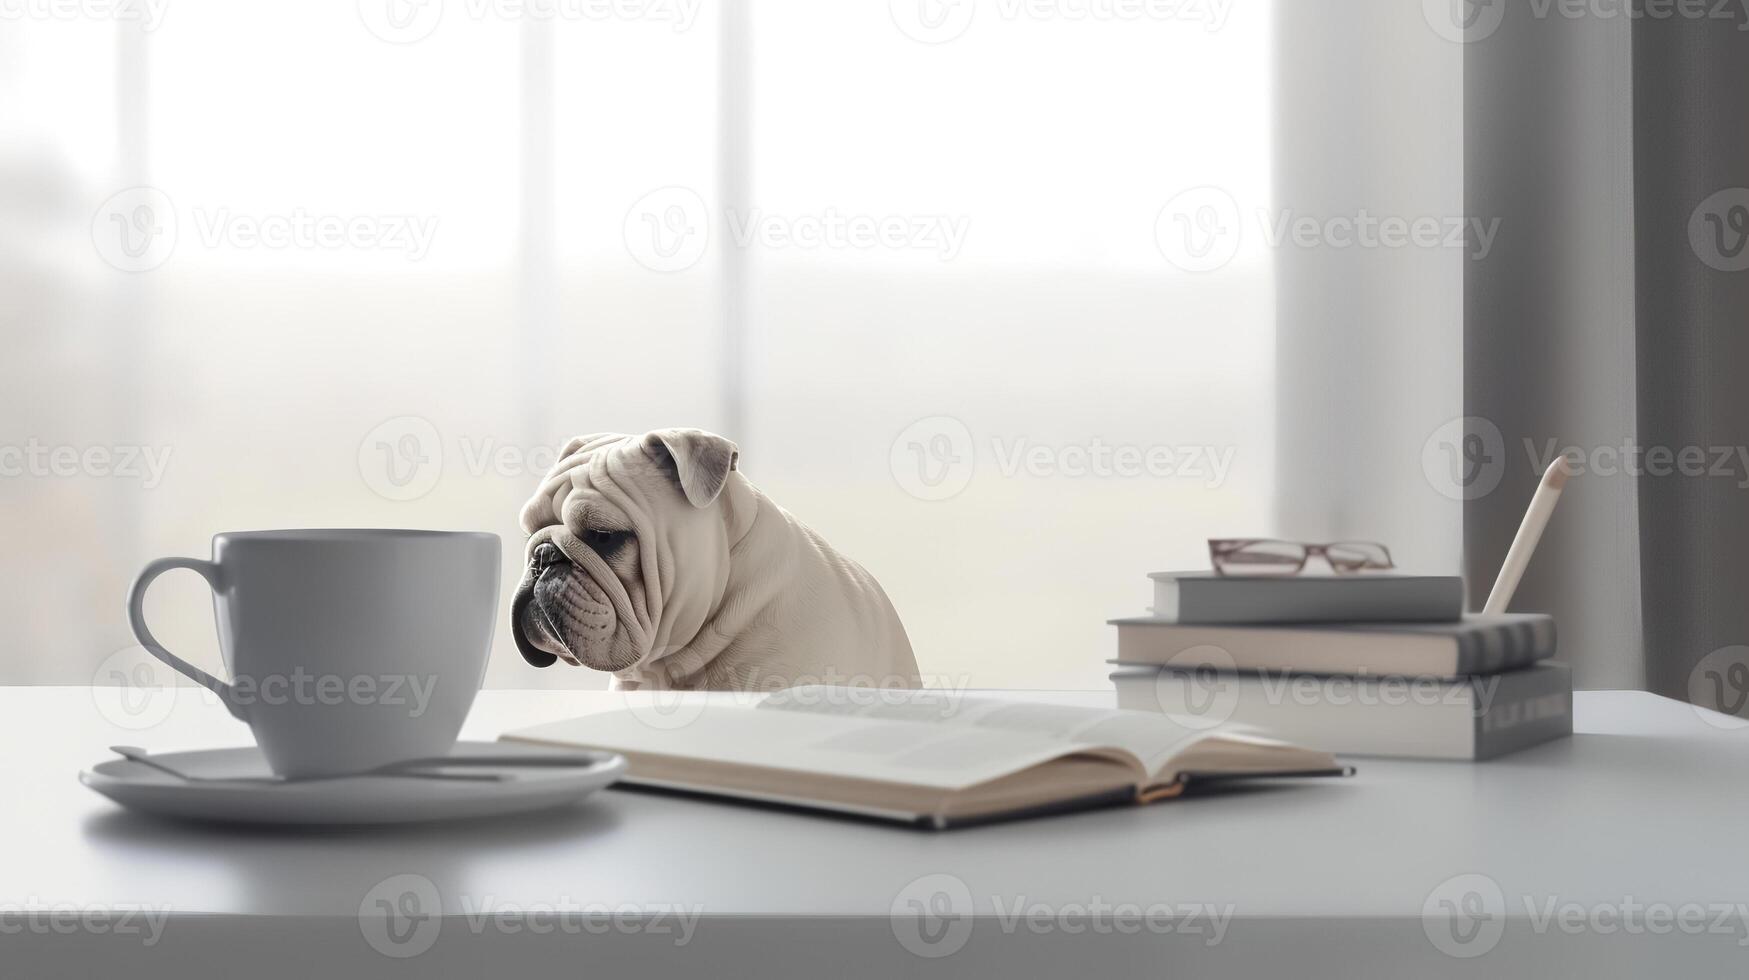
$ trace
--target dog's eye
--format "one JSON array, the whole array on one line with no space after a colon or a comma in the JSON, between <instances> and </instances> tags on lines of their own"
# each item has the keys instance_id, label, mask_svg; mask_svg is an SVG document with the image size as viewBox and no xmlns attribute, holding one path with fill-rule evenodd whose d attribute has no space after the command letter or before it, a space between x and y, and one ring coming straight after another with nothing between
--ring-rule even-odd
<instances>
[{"instance_id":1,"label":"dog's eye","mask_svg":"<svg viewBox=\"0 0 1749 980\"><path fill-rule=\"evenodd\" d=\"M621 531L587 530L582 536L585 543L591 548L599 553L607 553L617 549L629 536L628 532Z\"/></svg>"}]
</instances>

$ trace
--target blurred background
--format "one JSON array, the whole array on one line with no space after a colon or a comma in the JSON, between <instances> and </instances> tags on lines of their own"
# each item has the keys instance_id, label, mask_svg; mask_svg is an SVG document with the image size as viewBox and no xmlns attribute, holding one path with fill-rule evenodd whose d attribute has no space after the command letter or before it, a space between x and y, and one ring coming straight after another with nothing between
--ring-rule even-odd
<instances>
[{"instance_id":1,"label":"blurred background","mask_svg":"<svg viewBox=\"0 0 1749 980\"><path fill-rule=\"evenodd\" d=\"M523 560L517 512L570 435L693 425L735 438L749 479L881 579L933 684L1103 687L1113 616L1141 613L1151 571L1204 566L1208 536L1366 537L1389 542L1407 567L1449 573L1460 565L1461 499L1429 471L1442 427L1462 418L1461 248L1376 248L1271 240L1297 216L1462 216L1461 54L1412 4L1357 3L1288 16L1269 0L1025 3L1014 0L637 0L527 4L486 0L322 0L290 6L189 0L18 1L0 25L0 683L89 683L133 645L121 606L133 574L153 556L207 554L213 532L265 527L384 526L494 530L505 539L504 609ZM219 670L208 595L196 576L170 576L154 591L150 614L167 646ZM524 665L502 625L487 682L499 687L605 686L604 674Z\"/></svg>"}]
</instances>

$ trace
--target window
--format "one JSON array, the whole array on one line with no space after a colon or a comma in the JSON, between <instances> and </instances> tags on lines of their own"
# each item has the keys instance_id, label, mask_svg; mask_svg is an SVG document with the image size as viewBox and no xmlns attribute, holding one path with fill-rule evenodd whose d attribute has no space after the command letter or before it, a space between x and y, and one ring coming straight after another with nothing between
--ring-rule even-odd
<instances>
[{"instance_id":1,"label":"window","mask_svg":"<svg viewBox=\"0 0 1749 980\"><path fill-rule=\"evenodd\" d=\"M14 474L0 479L7 682L85 682L107 654L131 645L119 608L129 578L149 556L202 552L212 531L246 527L364 525L480 528L504 536L507 592L521 562L516 513L564 438L581 432L697 424L740 440L747 476L877 576L901 612L924 671L935 684L1081 687L1102 682L1112 639L1104 620L1145 605L1145 572L1201 562L1203 537L1268 523L1273 461L1272 268L1256 235L1212 272L1187 270L1161 238L1198 232L1180 193L1211 185L1239 203L1260 205L1269 194L1270 6L1144 5L896 0L889 4L661 0L612 8L560 2L541 18L490 2L377 7L369 1L285 8L217 2L178 3L156 23L42 16L4 24L0 84L0 169L11 175L0 245L30 261L0 270L8 347L0 445L16 448ZM193 578L161 587L161 637L216 665L208 602ZM499 686L600 686L606 678L577 670L530 671L504 629L487 682ZM59 447L136 451L136 466L42 463Z\"/></svg>"}]
</instances>

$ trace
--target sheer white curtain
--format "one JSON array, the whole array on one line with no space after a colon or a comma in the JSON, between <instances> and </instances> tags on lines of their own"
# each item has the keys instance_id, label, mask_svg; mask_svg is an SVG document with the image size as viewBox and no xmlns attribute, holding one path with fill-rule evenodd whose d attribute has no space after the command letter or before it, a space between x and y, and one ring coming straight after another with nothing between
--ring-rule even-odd
<instances>
[{"instance_id":1,"label":"sheer white curtain","mask_svg":"<svg viewBox=\"0 0 1749 980\"><path fill-rule=\"evenodd\" d=\"M1473 5L1442 0L1298 0L1279 4L1276 36L1275 177L1271 218L1281 239L1272 250L1277 279L1279 472L1275 496L1279 533L1322 540L1373 539L1389 543L1399 564L1417 571L1457 575L1461 564L1463 500L1476 494L1464 440L1464 285L1466 269L1485 259L1504 233L1498 218L1467 214L1464 197L1464 33L1457 25Z\"/></svg>"},{"instance_id":2,"label":"sheer white curtain","mask_svg":"<svg viewBox=\"0 0 1749 980\"><path fill-rule=\"evenodd\" d=\"M1145 572L1206 562L1203 539L1211 533L1241 533L1268 523L1272 462L1273 325L1269 258L1254 239L1219 270L1181 269L1162 252L1157 232L1176 233L1167 205L1189 190L1217 183L1255 202L1268 198L1270 166L1270 4L1237 4L1219 24L1188 16L1077 20L1072 10L978 2L935 32L919 29L909 0L890 4L779 3L755 8L754 199L769 219L798 225L833 213L902 223L901 248L759 248L754 251L749 474L879 576L903 616L924 671L943 683L1103 686L1112 640L1107 617L1139 613L1149 601ZM1120 448L1155 460L1119 464Z\"/></svg>"},{"instance_id":3,"label":"sheer white curtain","mask_svg":"<svg viewBox=\"0 0 1749 980\"><path fill-rule=\"evenodd\" d=\"M3 222L6 372L0 446L148 448L169 462L149 479L79 464L67 476L29 468L3 478L5 682L81 682L130 640L118 609L131 573L151 555L204 552L211 532L247 526L375 525L484 528L506 537L506 589L521 561L515 513L557 445L572 433L687 425L734 430L749 477L878 576L901 611L925 672L939 684L1091 686L1103 683L1111 616L1141 611L1149 570L1200 564L1207 535L1326 530L1289 512L1277 491L1278 423L1320 433L1355 421L1278 404L1276 269L1284 250L1258 231L1293 152L1276 144L1275 4L820 3L564 5L532 19L491 4L436 3L436 20L386 18L371 0L275 7L189 0L152 26L87 15L0 24ZM208 600L192 577L154 596L166 641L215 666ZM598 686L598 674L526 668L503 633L487 680L500 686ZM1413 506L1366 530L1396 543L1421 530ZM1244 234L1197 243L1208 216L1244 219ZM1346 500L1339 485L1294 483L1291 499Z\"/></svg>"}]
</instances>

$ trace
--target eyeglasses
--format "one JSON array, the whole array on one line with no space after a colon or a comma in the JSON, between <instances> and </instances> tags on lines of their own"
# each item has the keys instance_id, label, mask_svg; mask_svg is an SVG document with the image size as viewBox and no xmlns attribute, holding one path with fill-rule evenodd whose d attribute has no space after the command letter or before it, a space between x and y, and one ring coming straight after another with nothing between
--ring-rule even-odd
<instances>
[{"instance_id":1,"label":"eyeglasses","mask_svg":"<svg viewBox=\"0 0 1749 980\"><path fill-rule=\"evenodd\" d=\"M1288 576L1301 573L1310 558L1321 557L1337 574L1352 574L1395 568L1389 550L1380 543L1351 541L1326 544L1314 544L1268 539L1210 539L1208 543L1212 567L1219 575Z\"/></svg>"}]
</instances>

